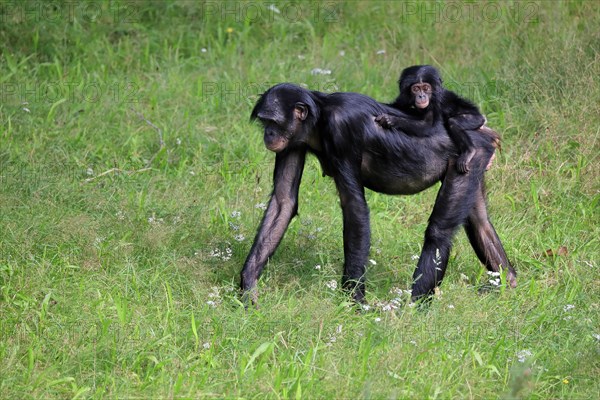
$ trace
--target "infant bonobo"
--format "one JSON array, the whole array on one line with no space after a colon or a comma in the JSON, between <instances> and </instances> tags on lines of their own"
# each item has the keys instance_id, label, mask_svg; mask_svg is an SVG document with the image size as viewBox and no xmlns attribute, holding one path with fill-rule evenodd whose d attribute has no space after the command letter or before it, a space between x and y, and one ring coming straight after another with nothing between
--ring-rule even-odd
<instances>
[{"instance_id":1,"label":"infant bonobo","mask_svg":"<svg viewBox=\"0 0 600 400\"><path fill-rule=\"evenodd\" d=\"M475 131L482 127L487 121L474 104L452 92L443 88L439 72L433 66L425 65L423 66L412 66L403 70L399 82L400 93L396 100L390 105L406 114L406 118L384 114L377 116L375 121L384 128L394 128L401 129L410 134L419 135L428 132L426 128L441 120L456 147L459 154L456 164L457 171L464 174L470 170L469 164L475 153L474 145L467 131ZM421 125L417 124L415 120L421 121Z\"/></svg>"}]
</instances>

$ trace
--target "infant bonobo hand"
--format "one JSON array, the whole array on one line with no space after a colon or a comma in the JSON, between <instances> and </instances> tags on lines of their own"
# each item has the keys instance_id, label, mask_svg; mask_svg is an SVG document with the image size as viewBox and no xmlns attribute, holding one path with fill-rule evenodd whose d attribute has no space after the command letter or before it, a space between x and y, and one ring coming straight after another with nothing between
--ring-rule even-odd
<instances>
[{"instance_id":1,"label":"infant bonobo hand","mask_svg":"<svg viewBox=\"0 0 600 400\"><path fill-rule=\"evenodd\" d=\"M387 114L382 114L377 116L376 115L375 122L379 125L384 129L388 129L392 128L393 124L392 125L391 117Z\"/></svg>"}]
</instances>

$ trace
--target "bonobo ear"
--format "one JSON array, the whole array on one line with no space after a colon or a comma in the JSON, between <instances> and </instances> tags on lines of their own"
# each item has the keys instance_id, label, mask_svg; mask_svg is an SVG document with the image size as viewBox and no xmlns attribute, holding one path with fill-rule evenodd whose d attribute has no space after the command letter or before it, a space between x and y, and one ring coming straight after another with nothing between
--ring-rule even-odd
<instances>
[{"instance_id":1,"label":"bonobo ear","mask_svg":"<svg viewBox=\"0 0 600 400\"><path fill-rule=\"evenodd\" d=\"M295 105L294 112L294 117L303 121L307 118L308 114L308 108L306 104L299 102L298 101Z\"/></svg>"}]
</instances>

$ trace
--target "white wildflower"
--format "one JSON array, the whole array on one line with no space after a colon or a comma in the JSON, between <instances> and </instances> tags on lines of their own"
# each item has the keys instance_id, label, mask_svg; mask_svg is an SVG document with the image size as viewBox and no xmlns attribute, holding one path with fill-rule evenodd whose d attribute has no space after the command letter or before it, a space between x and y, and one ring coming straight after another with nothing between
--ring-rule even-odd
<instances>
[{"instance_id":1,"label":"white wildflower","mask_svg":"<svg viewBox=\"0 0 600 400\"><path fill-rule=\"evenodd\" d=\"M380 322L381 320L381 318L379 317L377 317L373 320L376 322Z\"/></svg>"},{"instance_id":2,"label":"white wildflower","mask_svg":"<svg viewBox=\"0 0 600 400\"><path fill-rule=\"evenodd\" d=\"M401 289L397 287L392 287L390 290L390 294L402 295L403 292L402 289Z\"/></svg>"},{"instance_id":3,"label":"white wildflower","mask_svg":"<svg viewBox=\"0 0 600 400\"><path fill-rule=\"evenodd\" d=\"M256 209L265 210L266 210L267 206L265 203L257 203L255 206Z\"/></svg>"},{"instance_id":4,"label":"white wildflower","mask_svg":"<svg viewBox=\"0 0 600 400\"><path fill-rule=\"evenodd\" d=\"M378 55L382 55L386 53L386 50L382 49L380 50L379 50L375 53Z\"/></svg>"},{"instance_id":5,"label":"white wildflower","mask_svg":"<svg viewBox=\"0 0 600 400\"><path fill-rule=\"evenodd\" d=\"M398 297L391 300L391 304L396 308L401 304L402 304L402 299L399 297Z\"/></svg>"},{"instance_id":6,"label":"white wildflower","mask_svg":"<svg viewBox=\"0 0 600 400\"><path fill-rule=\"evenodd\" d=\"M207 343L203 343L202 347L205 349L210 349L211 346L210 343L206 342Z\"/></svg>"},{"instance_id":7,"label":"white wildflower","mask_svg":"<svg viewBox=\"0 0 600 400\"><path fill-rule=\"evenodd\" d=\"M239 211L233 211L231 214L231 218L239 218L241 216L241 212Z\"/></svg>"},{"instance_id":8,"label":"white wildflower","mask_svg":"<svg viewBox=\"0 0 600 400\"><path fill-rule=\"evenodd\" d=\"M449 309L453 309L456 307L454 305L450 304L447 306Z\"/></svg>"},{"instance_id":9,"label":"white wildflower","mask_svg":"<svg viewBox=\"0 0 600 400\"><path fill-rule=\"evenodd\" d=\"M199 50L203 53L206 53L207 51L207 49L205 48L201 48L201 50Z\"/></svg>"},{"instance_id":10,"label":"white wildflower","mask_svg":"<svg viewBox=\"0 0 600 400\"><path fill-rule=\"evenodd\" d=\"M277 14L280 14L281 12L274 4L270 4L267 8L268 8L268 10L272 11Z\"/></svg>"},{"instance_id":11,"label":"white wildflower","mask_svg":"<svg viewBox=\"0 0 600 400\"><path fill-rule=\"evenodd\" d=\"M369 259L369 262L373 265L377 265L377 262L375 260L371 259Z\"/></svg>"},{"instance_id":12,"label":"white wildflower","mask_svg":"<svg viewBox=\"0 0 600 400\"><path fill-rule=\"evenodd\" d=\"M495 278L497 279L490 279L489 282L491 285L496 286L500 286L501 283L500 278Z\"/></svg>"},{"instance_id":13,"label":"white wildflower","mask_svg":"<svg viewBox=\"0 0 600 400\"><path fill-rule=\"evenodd\" d=\"M569 304L565 305L563 309L565 313L566 312L569 312L571 310L575 308L576 307L572 304Z\"/></svg>"},{"instance_id":14,"label":"white wildflower","mask_svg":"<svg viewBox=\"0 0 600 400\"><path fill-rule=\"evenodd\" d=\"M313 267L317 270L321 270L321 266L322 265L318 264Z\"/></svg>"},{"instance_id":15,"label":"white wildflower","mask_svg":"<svg viewBox=\"0 0 600 400\"><path fill-rule=\"evenodd\" d=\"M337 288L337 282L336 280L333 280L326 282L326 285L329 289L334 290Z\"/></svg>"},{"instance_id":16,"label":"white wildflower","mask_svg":"<svg viewBox=\"0 0 600 400\"><path fill-rule=\"evenodd\" d=\"M220 258L224 261L228 261L231 257L233 253L232 249L230 248L226 248L224 252L219 249L212 249L209 255L211 257ZM198 251L194 254L198 255Z\"/></svg>"},{"instance_id":17,"label":"white wildflower","mask_svg":"<svg viewBox=\"0 0 600 400\"><path fill-rule=\"evenodd\" d=\"M235 235L234 238L236 241L241 242L245 240L245 236L242 234L237 234L239 235Z\"/></svg>"},{"instance_id":18,"label":"white wildflower","mask_svg":"<svg viewBox=\"0 0 600 400\"><path fill-rule=\"evenodd\" d=\"M419 260L420 256L415 254L416 255L413 255L411 256L411 260L416 261L414 260Z\"/></svg>"},{"instance_id":19,"label":"white wildflower","mask_svg":"<svg viewBox=\"0 0 600 400\"><path fill-rule=\"evenodd\" d=\"M331 75L332 71L328 69L315 68L311 70L311 74L314 75Z\"/></svg>"},{"instance_id":20,"label":"white wildflower","mask_svg":"<svg viewBox=\"0 0 600 400\"><path fill-rule=\"evenodd\" d=\"M161 218L157 218L154 213L153 213L151 217L148 218L148 223L152 225L159 225L163 223L165 219Z\"/></svg>"},{"instance_id":21,"label":"white wildflower","mask_svg":"<svg viewBox=\"0 0 600 400\"><path fill-rule=\"evenodd\" d=\"M487 271L487 274L493 277L498 277L502 274L499 272L491 271Z\"/></svg>"},{"instance_id":22,"label":"white wildflower","mask_svg":"<svg viewBox=\"0 0 600 400\"><path fill-rule=\"evenodd\" d=\"M522 350L520 350L517 354L518 361L521 363L524 363L527 359L528 357L532 356L532 352L530 350L526 349Z\"/></svg>"}]
</instances>

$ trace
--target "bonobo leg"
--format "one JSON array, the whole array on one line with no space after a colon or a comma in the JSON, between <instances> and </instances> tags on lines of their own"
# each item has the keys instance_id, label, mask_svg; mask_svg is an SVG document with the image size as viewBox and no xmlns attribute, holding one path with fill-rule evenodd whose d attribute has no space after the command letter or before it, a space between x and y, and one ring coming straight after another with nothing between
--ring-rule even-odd
<instances>
[{"instance_id":1,"label":"bonobo leg","mask_svg":"<svg viewBox=\"0 0 600 400\"><path fill-rule=\"evenodd\" d=\"M448 125L448 133L456 146L459 153L459 156L456 161L456 168L461 174L467 173L470 169L470 164L476 152L472 141L468 133L460 124L456 123L456 119L450 118Z\"/></svg>"},{"instance_id":2,"label":"bonobo leg","mask_svg":"<svg viewBox=\"0 0 600 400\"><path fill-rule=\"evenodd\" d=\"M479 259L486 267L489 271L498 272L502 269L507 269L507 281L510 286L514 288L517 284L516 277L516 272L510 263L500 240L493 226L489 220L486 206L484 182L481 181L475 195L475 203L468 217L464 227L470 242Z\"/></svg>"},{"instance_id":3,"label":"bonobo leg","mask_svg":"<svg viewBox=\"0 0 600 400\"><path fill-rule=\"evenodd\" d=\"M292 150L281 153L277 153L276 158L273 178L274 182L274 187L272 195L251 249L241 272L241 289L246 302L249 295L255 304L257 297L255 287L258 279L269 257L273 254L280 242L287 228L292 217L296 215L298 204L298 193L306 155L306 150Z\"/></svg>"},{"instance_id":4,"label":"bonobo leg","mask_svg":"<svg viewBox=\"0 0 600 400\"><path fill-rule=\"evenodd\" d=\"M423 249L413 276L412 296L413 301L432 295L435 287L441 283L445 273L452 244L453 237L458 227L464 223L473 207L479 186L479 182L483 176L484 168L492 154L475 154L470 172L465 174L459 173L451 161L437 196L425 235Z\"/></svg>"},{"instance_id":5,"label":"bonobo leg","mask_svg":"<svg viewBox=\"0 0 600 400\"><path fill-rule=\"evenodd\" d=\"M344 262L344 271L342 279L342 288L351 293L356 302L363 303L365 295L365 273L370 245L370 230L369 211L364 192L364 188L358 180L358 171L354 171L350 168L340 167L339 172L334 178L338 189L343 216Z\"/></svg>"},{"instance_id":6,"label":"bonobo leg","mask_svg":"<svg viewBox=\"0 0 600 400\"><path fill-rule=\"evenodd\" d=\"M478 129L486 122L485 117L477 112L478 113L466 114L460 114L449 118L447 123L448 125L448 132L459 152L459 156L456 162L456 168L461 173L467 173L470 169L470 164L476 152L473 142L471 138L471 134L478 134L474 131Z\"/></svg>"}]
</instances>

